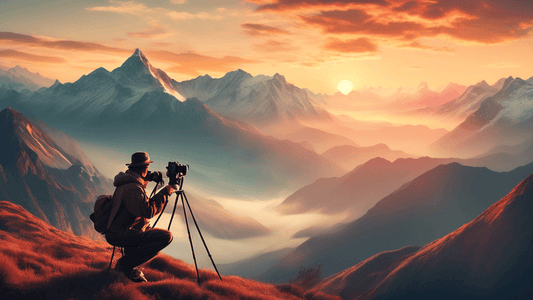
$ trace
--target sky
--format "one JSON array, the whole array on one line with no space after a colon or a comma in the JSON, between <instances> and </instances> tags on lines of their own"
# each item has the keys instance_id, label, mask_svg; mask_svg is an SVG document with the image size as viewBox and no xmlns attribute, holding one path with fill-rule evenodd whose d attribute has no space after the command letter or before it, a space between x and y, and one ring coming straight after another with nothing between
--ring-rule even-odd
<instances>
[{"instance_id":1,"label":"sky","mask_svg":"<svg viewBox=\"0 0 533 300\"><path fill-rule=\"evenodd\" d=\"M501 78L511 76L527 79L533 76L533 2L520 0L462 1L440 0L215 0L196 1L190 0L122 1L115 0L76 1L0 0L0 66L10 68L18 65L64 83L71 82L99 67L111 70L118 67L139 47L154 66L163 70L177 81L189 80L205 74L218 78L231 71L241 69L253 75L284 75L289 82L317 93L334 94L340 81L351 81L356 89L366 87L416 87L423 81L436 91L451 82L469 86L485 79L491 85Z\"/></svg>"}]
</instances>

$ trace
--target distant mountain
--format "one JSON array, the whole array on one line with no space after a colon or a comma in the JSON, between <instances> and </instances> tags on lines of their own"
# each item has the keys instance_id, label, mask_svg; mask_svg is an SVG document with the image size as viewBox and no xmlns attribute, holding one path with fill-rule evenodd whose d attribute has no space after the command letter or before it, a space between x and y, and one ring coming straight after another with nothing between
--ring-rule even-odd
<instances>
[{"instance_id":1,"label":"distant mountain","mask_svg":"<svg viewBox=\"0 0 533 300\"><path fill-rule=\"evenodd\" d=\"M454 159L435 159L427 157L415 159L398 159L393 162L378 157L370 160L340 178L322 178L298 190L285 199L276 209L283 214L298 214L310 212L316 212L330 214L344 212L351 212L351 221L363 215L379 201L406 183L441 164L452 162Z\"/></svg>"},{"instance_id":2,"label":"distant mountain","mask_svg":"<svg viewBox=\"0 0 533 300\"><path fill-rule=\"evenodd\" d=\"M110 180L102 176L92 165L76 143L71 137L38 121L31 121L18 112L8 108L0 112L0 138L2 142L0 149L2 156L0 160L0 199L7 200L20 205L37 216L55 227L75 234L97 238L101 238L99 234L94 231L93 225L89 218L97 195L104 194L110 194L112 190L112 185Z\"/></svg>"},{"instance_id":3,"label":"distant mountain","mask_svg":"<svg viewBox=\"0 0 533 300\"><path fill-rule=\"evenodd\" d=\"M266 271L270 267L275 264L290 252L294 248L284 248L279 250L253 256L253 257L242 260L235 263L226 264L222 264L218 265L219 271L223 274L240 276L246 278L254 279L260 274Z\"/></svg>"},{"instance_id":4,"label":"distant mountain","mask_svg":"<svg viewBox=\"0 0 533 300\"><path fill-rule=\"evenodd\" d=\"M533 260L531 256L531 250L533 246L533 231L530 227L530 217L533 210L533 175L530 175L499 201L491 206L472 221L463 225L451 233L422 247L406 247L399 250L380 253L352 267L330 277L319 283L316 289L348 299L522 299L530 298L532 293Z\"/></svg>"},{"instance_id":5,"label":"distant mountain","mask_svg":"<svg viewBox=\"0 0 533 300\"><path fill-rule=\"evenodd\" d=\"M525 81L523 79L508 77L500 91L482 101L479 109L467 117L465 121L430 146L432 150L443 155L447 155L459 153L463 156L472 156L481 154L498 145L511 145L523 142L531 137L531 125L533 122L533 100L533 77Z\"/></svg>"},{"instance_id":6,"label":"distant mountain","mask_svg":"<svg viewBox=\"0 0 533 300\"><path fill-rule=\"evenodd\" d=\"M9 69L6 71L0 71L0 85L6 88L13 89L18 91L22 91L23 89L27 89L31 91L35 91L42 87L49 87L54 83L54 79L47 78L42 76L38 73L33 73L24 68L17 65L13 68Z\"/></svg>"},{"instance_id":7,"label":"distant mountain","mask_svg":"<svg viewBox=\"0 0 533 300\"><path fill-rule=\"evenodd\" d=\"M141 51L137 50L120 67L110 72L102 68L97 69L73 83L62 84L58 82L49 88L40 90L30 95L21 95L15 103L26 108L43 121L72 135L78 140L125 154L125 164L133 152L143 149L161 161L178 161L191 165L190 178L210 193L238 195L258 194L266 196L263 190L280 192L285 189L292 189L317 179L325 173L334 176L342 174L342 169L314 152L292 142L279 140L262 134L255 128L243 122L222 117L196 98L180 101L180 94L169 85L170 80L164 72L153 67Z\"/></svg>"},{"instance_id":8,"label":"distant mountain","mask_svg":"<svg viewBox=\"0 0 533 300\"><path fill-rule=\"evenodd\" d=\"M262 75L254 76L240 69L229 73L221 78L214 79L207 75L192 80L181 82L173 82L173 87L187 98L195 97L219 114L240 120L258 126L262 126L280 122L297 120L298 118L315 119L329 118L329 113L315 105L308 92L287 82L284 76L277 74L271 77Z\"/></svg>"},{"instance_id":9,"label":"distant mountain","mask_svg":"<svg viewBox=\"0 0 533 300\"><path fill-rule=\"evenodd\" d=\"M422 108L433 108L438 107L460 96L468 87L454 83L450 83L440 92L436 92L430 89L426 83L422 82L416 89L400 88L391 96L389 101L390 103L387 107L387 109L400 110L410 110Z\"/></svg>"},{"instance_id":10,"label":"distant mountain","mask_svg":"<svg viewBox=\"0 0 533 300\"><path fill-rule=\"evenodd\" d=\"M474 218L507 193L524 178L533 172L533 164L518 168L510 172L499 173L483 168L465 167L457 163L439 166L423 174L381 200L363 216L335 233L311 238L298 247L275 266L261 276L263 280L282 282L295 276L301 266L309 267L322 263L322 275L329 276L341 271L383 251L388 251L411 245L421 246L441 237Z\"/></svg>"},{"instance_id":11,"label":"distant mountain","mask_svg":"<svg viewBox=\"0 0 533 300\"><path fill-rule=\"evenodd\" d=\"M468 87L461 96L442 105L436 108L435 109L435 114L441 116L460 118L464 119L470 114L476 111L480 106L482 101L498 92L501 88L505 80L506 79L501 79L492 86L490 86L486 81L482 81L474 85Z\"/></svg>"},{"instance_id":12,"label":"distant mountain","mask_svg":"<svg viewBox=\"0 0 533 300\"><path fill-rule=\"evenodd\" d=\"M341 135L329 133L315 128L305 127L297 131L283 136L285 138L298 143L305 142L310 143L317 152L317 153L321 153L333 147L346 145L354 147L360 147L354 141L348 138Z\"/></svg>"},{"instance_id":13,"label":"distant mountain","mask_svg":"<svg viewBox=\"0 0 533 300\"><path fill-rule=\"evenodd\" d=\"M321 154L326 158L336 163L340 166L347 170L351 170L357 166L364 163L373 158L380 157L390 161L393 161L400 158L410 158L412 156L402 151L392 150L385 144L379 144L369 147L357 147L346 145L333 147Z\"/></svg>"}]
</instances>

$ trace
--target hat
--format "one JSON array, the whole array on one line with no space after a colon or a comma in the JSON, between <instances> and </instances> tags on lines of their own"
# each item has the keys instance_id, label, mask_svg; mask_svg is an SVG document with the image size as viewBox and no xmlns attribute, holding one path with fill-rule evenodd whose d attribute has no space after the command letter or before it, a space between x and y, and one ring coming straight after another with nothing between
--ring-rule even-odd
<instances>
[{"instance_id":1,"label":"hat","mask_svg":"<svg viewBox=\"0 0 533 300\"><path fill-rule=\"evenodd\" d=\"M129 167L136 167L151 164L149 163L153 163L153 161L151 161L147 152L137 152L132 155L131 160L132 162L129 164L125 164Z\"/></svg>"}]
</instances>

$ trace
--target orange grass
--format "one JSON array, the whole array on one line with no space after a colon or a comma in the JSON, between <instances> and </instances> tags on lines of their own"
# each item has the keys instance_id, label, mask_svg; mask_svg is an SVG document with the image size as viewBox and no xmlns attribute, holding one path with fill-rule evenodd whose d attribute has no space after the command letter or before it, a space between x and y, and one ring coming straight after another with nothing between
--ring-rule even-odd
<instances>
[{"instance_id":1,"label":"orange grass","mask_svg":"<svg viewBox=\"0 0 533 300\"><path fill-rule=\"evenodd\" d=\"M194 267L167 255L161 254L142 266L149 283L134 284L122 274L113 270L107 271L112 249L108 244L73 235L56 229L28 213L21 207L8 202L0 201L0 272L0 299L147 299L212 299L216 300L243 299L257 300L276 299L290 300L295 299L322 300L341 299L320 293L306 293L299 287L292 285L273 285L233 276L224 277L222 282L216 273L210 270L200 270L201 284L196 283L196 271Z\"/></svg>"}]
</instances>

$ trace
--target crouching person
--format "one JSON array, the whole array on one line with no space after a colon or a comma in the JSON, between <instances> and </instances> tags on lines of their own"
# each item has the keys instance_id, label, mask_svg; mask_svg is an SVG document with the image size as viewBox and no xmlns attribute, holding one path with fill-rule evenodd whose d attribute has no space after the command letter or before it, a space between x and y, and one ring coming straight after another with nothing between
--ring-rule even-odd
<instances>
[{"instance_id":1,"label":"crouching person","mask_svg":"<svg viewBox=\"0 0 533 300\"><path fill-rule=\"evenodd\" d=\"M149 165L153 163L146 152L137 152L132 155L131 163L127 164L128 170L115 176L114 181L115 191L113 195L113 204L111 214L115 216L110 221L106 235L106 241L112 245L124 248L124 255L118 260L115 269L122 272L133 282L148 282L138 266L154 258L158 252L170 244L173 238L170 231L157 228L151 228L148 220L161 213L169 197L177 187L168 185L150 199L147 194L145 189L148 183L146 179Z\"/></svg>"}]
</instances>

